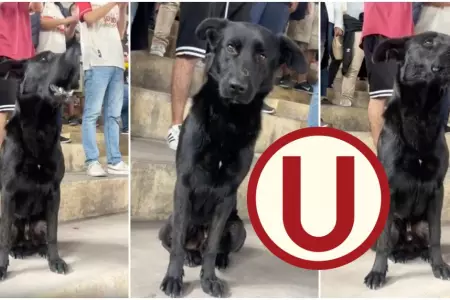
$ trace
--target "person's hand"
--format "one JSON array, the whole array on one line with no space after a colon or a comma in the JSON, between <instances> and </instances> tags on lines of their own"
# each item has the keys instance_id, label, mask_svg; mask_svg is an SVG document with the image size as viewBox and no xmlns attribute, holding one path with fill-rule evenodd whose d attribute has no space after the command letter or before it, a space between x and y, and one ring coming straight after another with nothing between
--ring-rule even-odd
<instances>
[{"instance_id":1,"label":"person's hand","mask_svg":"<svg viewBox=\"0 0 450 300\"><path fill-rule=\"evenodd\" d=\"M289 12L291 13L295 12L298 6L298 2L291 2L289 8Z\"/></svg>"},{"instance_id":2,"label":"person's hand","mask_svg":"<svg viewBox=\"0 0 450 300\"><path fill-rule=\"evenodd\" d=\"M73 15L75 16L71 16L67 18L66 19L67 25L74 25L78 23L79 21L79 16L77 15Z\"/></svg>"},{"instance_id":3,"label":"person's hand","mask_svg":"<svg viewBox=\"0 0 450 300\"><path fill-rule=\"evenodd\" d=\"M334 34L336 37L339 36L343 36L343 34L344 34L342 29L337 27L335 27L334 30Z\"/></svg>"},{"instance_id":4,"label":"person's hand","mask_svg":"<svg viewBox=\"0 0 450 300\"><path fill-rule=\"evenodd\" d=\"M42 12L43 8L43 6L42 2L30 2L29 5L29 10L32 12L36 12L34 13L38 12L38 13Z\"/></svg>"}]
</instances>

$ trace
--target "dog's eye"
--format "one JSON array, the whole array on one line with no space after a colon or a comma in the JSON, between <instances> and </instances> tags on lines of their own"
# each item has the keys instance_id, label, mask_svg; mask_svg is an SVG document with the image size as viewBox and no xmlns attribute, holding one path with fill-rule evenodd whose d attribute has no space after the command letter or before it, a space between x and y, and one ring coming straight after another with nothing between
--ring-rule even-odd
<instances>
[{"instance_id":1,"label":"dog's eye","mask_svg":"<svg viewBox=\"0 0 450 300\"><path fill-rule=\"evenodd\" d=\"M227 52L234 55L237 54L237 50L236 49L233 45L229 44L226 49L227 49Z\"/></svg>"},{"instance_id":2,"label":"dog's eye","mask_svg":"<svg viewBox=\"0 0 450 300\"><path fill-rule=\"evenodd\" d=\"M424 41L424 46L428 46L428 47L433 45L433 40L429 39L428 39Z\"/></svg>"},{"instance_id":3,"label":"dog's eye","mask_svg":"<svg viewBox=\"0 0 450 300\"><path fill-rule=\"evenodd\" d=\"M260 62L264 61L266 58L267 57L263 54L257 54L257 61Z\"/></svg>"}]
</instances>

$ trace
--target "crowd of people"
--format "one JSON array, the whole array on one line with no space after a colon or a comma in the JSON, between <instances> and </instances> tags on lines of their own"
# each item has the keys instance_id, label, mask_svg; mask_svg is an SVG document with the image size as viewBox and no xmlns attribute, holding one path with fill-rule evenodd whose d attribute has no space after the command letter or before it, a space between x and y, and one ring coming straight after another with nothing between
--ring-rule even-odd
<instances>
[{"instance_id":1,"label":"crowd of people","mask_svg":"<svg viewBox=\"0 0 450 300\"><path fill-rule=\"evenodd\" d=\"M321 86L322 104L330 104L326 96L327 88L333 87L337 73L341 70L342 80L340 88L341 92L339 97L333 100L333 104L347 107L352 105L355 95L355 87L358 78L368 81L369 89L369 97L368 114L373 141L376 146L383 122L382 115L386 101L392 94L394 81L397 69L396 63L392 61L373 63L372 54L377 45L387 38L397 38L421 33L427 31L433 31L450 34L450 6L448 2L327 2L321 6L323 13L321 21L322 34L326 46L321 64ZM442 102L442 120L447 132L449 131L448 122L450 106L450 96L445 94Z\"/></svg>"},{"instance_id":2,"label":"crowd of people","mask_svg":"<svg viewBox=\"0 0 450 300\"><path fill-rule=\"evenodd\" d=\"M107 3L100 5L88 2L67 3L55 2L0 2L0 62L11 59L18 60L32 58L35 54L47 51L62 53L75 43L81 43L81 59L82 69L80 81L82 88L79 95L84 101L73 100L82 104L82 119L75 115L75 109L73 103L67 106L68 117L65 118L62 110L59 124L55 124L61 131L63 122L76 126L81 123L82 131L82 142L86 157L87 174L91 176L105 176L109 174L125 175L129 173L128 165L122 160L119 144L119 134L128 132L128 95L126 63L124 53L128 46L123 44L128 20L128 3ZM14 113L16 102L17 80L8 78L8 74L3 74L0 67L0 93L2 97L0 101L0 145L5 137L5 127L9 114ZM103 107L104 131L107 160L106 171L99 161L99 152L96 141L97 125ZM60 143L71 143L69 138L61 136ZM122 122L122 130L118 127Z\"/></svg>"},{"instance_id":3,"label":"crowd of people","mask_svg":"<svg viewBox=\"0 0 450 300\"><path fill-rule=\"evenodd\" d=\"M244 2L198 3L176 2L144 3L131 3L130 11L132 24L131 37L131 50L140 50L149 48L151 54L161 56L166 54L173 23L177 17L179 22L175 53L175 61L173 66L171 92L172 118L172 124L168 131L167 142L170 148L176 150L178 143L178 139L195 67L197 65L201 65L207 51L205 42L198 40L195 35L195 29L203 20L209 17L220 17L229 19L233 21L243 21L261 25L267 28L276 34L287 33L300 47L311 64L317 61L319 43L318 38L318 4L313 2ZM319 103L318 89L314 87L314 83L307 82L307 74L294 74L285 67L280 70L281 76L278 83L281 87L299 90L312 95L310 112L308 120L309 126L319 126ZM147 29L154 22L154 32L150 47L147 41L148 34ZM269 114L275 114L275 109L264 103L263 112Z\"/></svg>"}]
</instances>

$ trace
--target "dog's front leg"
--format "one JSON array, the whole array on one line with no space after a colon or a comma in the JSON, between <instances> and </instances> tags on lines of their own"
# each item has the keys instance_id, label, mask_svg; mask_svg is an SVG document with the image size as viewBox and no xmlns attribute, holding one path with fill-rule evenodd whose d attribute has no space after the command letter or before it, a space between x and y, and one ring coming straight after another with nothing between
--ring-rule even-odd
<instances>
[{"instance_id":1,"label":"dog's front leg","mask_svg":"<svg viewBox=\"0 0 450 300\"><path fill-rule=\"evenodd\" d=\"M443 186L441 185L436 192L434 196L430 201L427 213L427 219L429 223L430 247L429 246L431 264L433 273L435 277L445 280L450 280L450 266L444 262L441 251L441 214L443 202Z\"/></svg>"},{"instance_id":2,"label":"dog's front leg","mask_svg":"<svg viewBox=\"0 0 450 300\"><path fill-rule=\"evenodd\" d=\"M173 297L178 297L182 295L182 290L184 270L183 269L185 254L184 246L186 239L187 228L189 224L189 189L183 184L182 180L177 179L175 187L174 200L174 209L172 217L173 222L172 225L172 236L170 252L170 259L168 268L165 276L159 288L168 296Z\"/></svg>"},{"instance_id":3,"label":"dog's front leg","mask_svg":"<svg viewBox=\"0 0 450 300\"><path fill-rule=\"evenodd\" d=\"M12 245L11 240L12 236L12 227L14 220L15 203L14 203L12 195L3 188L1 202L1 208L0 231L0 280L4 280L6 278L7 270L9 263L9 259L8 255L11 249Z\"/></svg>"},{"instance_id":4,"label":"dog's front leg","mask_svg":"<svg viewBox=\"0 0 450 300\"><path fill-rule=\"evenodd\" d=\"M47 205L46 219L47 223L47 232L48 254L48 260L49 266L51 271L60 274L66 274L68 271L68 267L64 260L60 258L58 249L57 240L58 219L58 215L60 203L60 191L59 186L56 191L52 192L51 197L48 202Z\"/></svg>"},{"instance_id":5,"label":"dog's front leg","mask_svg":"<svg viewBox=\"0 0 450 300\"><path fill-rule=\"evenodd\" d=\"M222 203L219 204L215 209L208 235L206 246L203 254L203 258L201 274L201 285L204 292L215 297L223 297L226 291L226 286L225 282L216 276L215 271L216 259L221 239L229 216L235 204L233 202L237 196L233 195L229 195L224 198Z\"/></svg>"},{"instance_id":6,"label":"dog's front leg","mask_svg":"<svg viewBox=\"0 0 450 300\"><path fill-rule=\"evenodd\" d=\"M364 282L369 289L375 289L379 288L383 286L386 280L386 275L388 267L388 257L391 253L392 249L392 244L391 229L393 220L390 212L385 225L385 226L377 242L376 249L376 256L374 264L369 274L365 277Z\"/></svg>"}]
</instances>

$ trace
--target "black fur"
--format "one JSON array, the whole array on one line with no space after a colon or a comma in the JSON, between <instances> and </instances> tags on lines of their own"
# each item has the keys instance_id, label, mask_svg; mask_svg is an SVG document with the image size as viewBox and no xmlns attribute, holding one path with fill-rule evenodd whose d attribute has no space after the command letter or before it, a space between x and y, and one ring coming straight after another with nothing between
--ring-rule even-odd
<instances>
[{"instance_id":1,"label":"black fur","mask_svg":"<svg viewBox=\"0 0 450 300\"><path fill-rule=\"evenodd\" d=\"M380 62L390 58L398 60L398 72L394 87L394 94L388 103L384 116L385 122L378 144L378 156L385 169L389 182L391 194L391 206L387 222L376 246L376 259L371 271L365 278L365 284L372 289L380 288L385 282L388 256L395 261L403 262L420 256L425 260L430 261L434 276L446 280L450 279L450 267L443 260L441 250L441 214L444 193L443 181L448 168L449 154L444 134L444 127L440 115L442 96L450 81L450 36L433 32L427 32L416 36L386 40L375 51L373 59ZM425 233L428 226L429 234Z\"/></svg>"},{"instance_id":2,"label":"black fur","mask_svg":"<svg viewBox=\"0 0 450 300\"><path fill-rule=\"evenodd\" d=\"M50 270L59 273L67 273L68 267L59 255L57 245L58 214L60 202L60 184L64 175L64 159L59 140L60 131L56 124L59 110L66 97L53 93L53 87L57 86L66 90L78 87L80 56L80 46L76 43L63 54L44 52L28 60L17 61L13 60L6 61L0 64L1 73L8 73L20 82L15 113L6 126L7 134L0 151L1 214L0 225L0 280L6 279L8 263L8 253L17 258L38 253L43 257L47 257Z\"/></svg>"},{"instance_id":3,"label":"black fur","mask_svg":"<svg viewBox=\"0 0 450 300\"><path fill-rule=\"evenodd\" d=\"M197 31L198 38L206 39L211 50L207 58L207 81L194 97L193 106L182 127L176 158L177 177L174 196L174 213L160 233L163 243L170 251L170 261L166 275L160 287L166 295L176 297L182 294L183 263L190 265L202 265L201 276L201 285L204 292L215 297L223 297L226 293L225 282L215 275L215 266L222 268L228 266L228 252L239 250L245 239L245 230L236 210L238 188L249 171L253 159L255 143L261 128L261 111L264 99L272 89L276 70L284 63L300 72L305 72L306 62L298 47L285 36L276 36L263 27L247 23L236 23L221 19L207 19L198 26Z\"/></svg>"}]
</instances>

